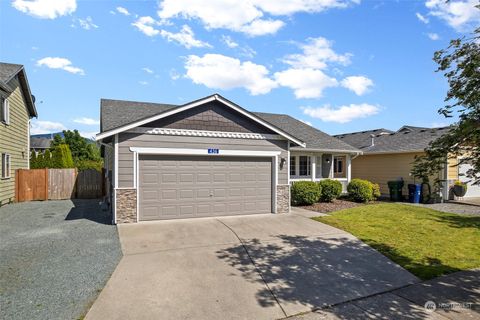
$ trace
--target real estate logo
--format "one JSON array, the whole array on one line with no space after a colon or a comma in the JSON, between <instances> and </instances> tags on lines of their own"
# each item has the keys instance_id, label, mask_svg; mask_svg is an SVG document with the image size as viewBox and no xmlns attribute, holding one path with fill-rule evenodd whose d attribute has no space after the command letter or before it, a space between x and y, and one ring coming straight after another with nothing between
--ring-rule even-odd
<instances>
[{"instance_id":1,"label":"real estate logo","mask_svg":"<svg viewBox=\"0 0 480 320\"><path fill-rule=\"evenodd\" d=\"M434 312L436 309L436 303L432 301L427 301L424 306L425 310L429 312Z\"/></svg>"}]
</instances>

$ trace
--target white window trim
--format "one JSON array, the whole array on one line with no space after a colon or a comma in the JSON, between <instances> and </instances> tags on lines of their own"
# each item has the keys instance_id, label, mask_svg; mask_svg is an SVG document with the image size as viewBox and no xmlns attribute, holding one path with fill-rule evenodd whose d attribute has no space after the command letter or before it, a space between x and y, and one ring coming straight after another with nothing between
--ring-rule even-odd
<instances>
[{"instance_id":1,"label":"white window trim","mask_svg":"<svg viewBox=\"0 0 480 320\"><path fill-rule=\"evenodd\" d=\"M11 155L8 153L3 153L1 154L2 168L2 174L1 178L4 179L10 179L11 177L11 173L10 175L11 169ZM7 162L8 164L8 169L7 166ZM5 171L5 176L4 174ZM8 158L8 162L7 160Z\"/></svg>"},{"instance_id":2,"label":"white window trim","mask_svg":"<svg viewBox=\"0 0 480 320\"><path fill-rule=\"evenodd\" d=\"M298 177L304 177L302 178L309 177L310 177L312 173L311 170L311 156L307 155L299 155L298 158ZM306 157L307 159L307 167L306 165L307 174L305 175L301 175L300 170L300 158L302 157Z\"/></svg>"},{"instance_id":3,"label":"white window trim","mask_svg":"<svg viewBox=\"0 0 480 320\"><path fill-rule=\"evenodd\" d=\"M2 107L2 122L7 125L11 124L10 123L10 106L8 98L3 98Z\"/></svg>"}]
</instances>

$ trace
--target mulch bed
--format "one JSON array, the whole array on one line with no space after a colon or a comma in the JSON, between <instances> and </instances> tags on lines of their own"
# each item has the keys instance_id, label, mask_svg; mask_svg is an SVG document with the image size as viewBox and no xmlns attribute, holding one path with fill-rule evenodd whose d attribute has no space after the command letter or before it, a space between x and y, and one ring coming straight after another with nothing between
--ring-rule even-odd
<instances>
[{"instance_id":1,"label":"mulch bed","mask_svg":"<svg viewBox=\"0 0 480 320\"><path fill-rule=\"evenodd\" d=\"M301 208L322 213L326 213L355 207L366 205L368 205L364 203L359 203L347 200L341 199L337 199L330 203L326 202L321 202L308 206L302 206ZM367 204L370 204L375 203L374 201Z\"/></svg>"}]
</instances>

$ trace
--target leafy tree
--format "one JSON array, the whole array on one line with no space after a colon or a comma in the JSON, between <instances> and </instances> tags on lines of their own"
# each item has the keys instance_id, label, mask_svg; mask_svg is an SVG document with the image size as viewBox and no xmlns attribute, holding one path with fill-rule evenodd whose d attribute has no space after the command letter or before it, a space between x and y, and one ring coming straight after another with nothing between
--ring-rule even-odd
<instances>
[{"instance_id":1,"label":"leafy tree","mask_svg":"<svg viewBox=\"0 0 480 320\"><path fill-rule=\"evenodd\" d=\"M30 168L32 169L36 169L38 164L37 161L37 156L35 151L32 151L30 157Z\"/></svg>"},{"instance_id":2,"label":"leafy tree","mask_svg":"<svg viewBox=\"0 0 480 320\"><path fill-rule=\"evenodd\" d=\"M445 105L437 111L446 117L458 115L459 119L443 136L430 143L429 147L425 149L426 155L415 158L412 174L421 179L428 181L428 177L436 176L439 171L444 167L447 157L461 157L459 164L470 163L473 167L466 172L466 176L476 184L480 184L480 27L475 29L472 35L451 41L447 49L435 52L434 60L439 66L436 72L443 72L450 86L445 99ZM478 4L474 10L480 9Z\"/></svg>"},{"instance_id":3,"label":"leafy tree","mask_svg":"<svg viewBox=\"0 0 480 320\"><path fill-rule=\"evenodd\" d=\"M61 144L56 146L55 146L52 153L51 164L50 162L51 168L73 168L75 167L73 161L71 152L69 146L66 144Z\"/></svg>"},{"instance_id":4,"label":"leafy tree","mask_svg":"<svg viewBox=\"0 0 480 320\"><path fill-rule=\"evenodd\" d=\"M103 161L100 154L100 150L95 143L90 142L79 134L78 130L72 131L68 130L63 131L64 139L59 135L55 135L54 139L51 144L51 147L54 148L60 145L64 144L68 145L71 151L72 156L75 167L79 168L80 170L85 169L93 168L97 170L103 166Z\"/></svg>"},{"instance_id":5,"label":"leafy tree","mask_svg":"<svg viewBox=\"0 0 480 320\"><path fill-rule=\"evenodd\" d=\"M36 163L36 168L38 169L45 168L45 164L44 155L41 153L40 152L37 156Z\"/></svg>"},{"instance_id":6,"label":"leafy tree","mask_svg":"<svg viewBox=\"0 0 480 320\"><path fill-rule=\"evenodd\" d=\"M51 154L50 150L47 149L43 155L44 161L44 167L46 168L50 168L51 166Z\"/></svg>"}]
</instances>

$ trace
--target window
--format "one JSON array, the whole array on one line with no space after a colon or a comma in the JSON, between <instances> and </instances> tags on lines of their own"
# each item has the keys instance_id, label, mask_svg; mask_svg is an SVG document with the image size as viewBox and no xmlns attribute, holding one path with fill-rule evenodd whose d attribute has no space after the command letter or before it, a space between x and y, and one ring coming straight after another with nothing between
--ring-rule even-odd
<instances>
[{"instance_id":1,"label":"window","mask_svg":"<svg viewBox=\"0 0 480 320\"><path fill-rule=\"evenodd\" d=\"M296 174L296 158L295 156L291 156L290 159L290 176L295 176Z\"/></svg>"},{"instance_id":2,"label":"window","mask_svg":"<svg viewBox=\"0 0 480 320\"><path fill-rule=\"evenodd\" d=\"M10 155L5 153L2 153L2 178L10 178Z\"/></svg>"},{"instance_id":3,"label":"window","mask_svg":"<svg viewBox=\"0 0 480 320\"><path fill-rule=\"evenodd\" d=\"M311 160L309 156L300 156L299 159L299 175L302 176L309 176L311 171Z\"/></svg>"},{"instance_id":4,"label":"window","mask_svg":"<svg viewBox=\"0 0 480 320\"><path fill-rule=\"evenodd\" d=\"M334 177L339 178L345 177L345 158L344 156L340 156L338 157L334 157Z\"/></svg>"},{"instance_id":5,"label":"window","mask_svg":"<svg viewBox=\"0 0 480 320\"><path fill-rule=\"evenodd\" d=\"M0 121L6 124L9 124L9 100L6 98L2 98L1 100L1 104Z\"/></svg>"}]
</instances>

